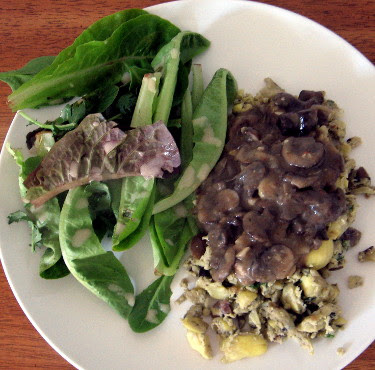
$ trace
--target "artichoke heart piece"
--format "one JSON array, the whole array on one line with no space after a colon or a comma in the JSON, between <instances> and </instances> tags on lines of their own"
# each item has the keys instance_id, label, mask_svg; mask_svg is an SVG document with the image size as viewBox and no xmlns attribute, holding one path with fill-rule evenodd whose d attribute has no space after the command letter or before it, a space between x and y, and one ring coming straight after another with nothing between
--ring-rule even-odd
<instances>
[{"instance_id":1,"label":"artichoke heart piece","mask_svg":"<svg viewBox=\"0 0 375 370\"><path fill-rule=\"evenodd\" d=\"M312 269L304 271L306 273L301 279L301 287L305 296L312 299L316 304L320 302L335 302L339 294L339 288L334 284L328 284L326 280L316 271Z\"/></svg>"},{"instance_id":2,"label":"artichoke heart piece","mask_svg":"<svg viewBox=\"0 0 375 370\"><path fill-rule=\"evenodd\" d=\"M227 337L221 340L220 350L224 353L223 354L222 362L227 363L239 360L248 357L252 357L259 356L266 352L268 347L267 342L262 335L248 333Z\"/></svg>"},{"instance_id":3,"label":"artichoke heart piece","mask_svg":"<svg viewBox=\"0 0 375 370\"><path fill-rule=\"evenodd\" d=\"M199 353L202 357L206 359L210 359L213 357L212 354L212 350L209 339L208 335L204 333L199 333L188 330L187 333L187 339L191 348Z\"/></svg>"},{"instance_id":4,"label":"artichoke heart piece","mask_svg":"<svg viewBox=\"0 0 375 370\"><path fill-rule=\"evenodd\" d=\"M247 290L242 290L237 293L236 302L241 309L246 309L257 297L257 293Z\"/></svg>"},{"instance_id":5,"label":"artichoke heart piece","mask_svg":"<svg viewBox=\"0 0 375 370\"><path fill-rule=\"evenodd\" d=\"M333 255L334 248L333 241L330 239L322 242L321 246L316 250L312 250L307 256L305 262L306 266L313 268L316 270L322 269L324 267L329 263Z\"/></svg>"},{"instance_id":6,"label":"artichoke heart piece","mask_svg":"<svg viewBox=\"0 0 375 370\"><path fill-rule=\"evenodd\" d=\"M205 333L208 327L208 324L201 319L200 317L192 316L186 316L182 321L183 324L185 328L189 331L196 333Z\"/></svg>"},{"instance_id":7,"label":"artichoke heart piece","mask_svg":"<svg viewBox=\"0 0 375 370\"><path fill-rule=\"evenodd\" d=\"M207 291L207 292L211 297L215 299L222 300L227 299L231 297L235 294L235 290L233 289L224 287L221 283L217 282L212 282L208 279L203 277L200 277L197 281L196 286L197 284L197 287L201 288Z\"/></svg>"},{"instance_id":8,"label":"artichoke heart piece","mask_svg":"<svg viewBox=\"0 0 375 370\"><path fill-rule=\"evenodd\" d=\"M284 288L282 292L281 301L286 309L290 309L294 311L294 312L298 314L302 314L306 309L306 307L301 297L301 292L302 294L301 288L291 283L287 283Z\"/></svg>"}]
</instances>

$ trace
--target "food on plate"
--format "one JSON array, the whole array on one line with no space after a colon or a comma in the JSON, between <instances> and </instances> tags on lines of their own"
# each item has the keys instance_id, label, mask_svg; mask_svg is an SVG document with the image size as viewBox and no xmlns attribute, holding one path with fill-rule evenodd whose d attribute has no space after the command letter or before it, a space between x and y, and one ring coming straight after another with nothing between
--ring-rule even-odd
<instances>
[{"instance_id":1,"label":"food on plate","mask_svg":"<svg viewBox=\"0 0 375 370\"><path fill-rule=\"evenodd\" d=\"M374 246L372 246L363 251L358 254L358 258L359 262L363 262L370 261L374 262L375 260L375 250Z\"/></svg>"},{"instance_id":2,"label":"food on plate","mask_svg":"<svg viewBox=\"0 0 375 370\"><path fill-rule=\"evenodd\" d=\"M363 277L356 275L350 275L348 279L348 287L349 289L353 289L361 286L364 284L364 280Z\"/></svg>"},{"instance_id":3,"label":"food on plate","mask_svg":"<svg viewBox=\"0 0 375 370\"><path fill-rule=\"evenodd\" d=\"M346 352L345 348L343 347L339 347L337 350L337 354L341 356L343 356Z\"/></svg>"},{"instance_id":4,"label":"food on plate","mask_svg":"<svg viewBox=\"0 0 375 370\"><path fill-rule=\"evenodd\" d=\"M39 166L29 174L24 183L27 189L26 200L36 207L41 205L48 200L65 191L95 181L102 181L140 175L146 177L163 177L163 171L171 172L181 164L177 146L172 136L164 124L160 121L153 124L124 132L117 127L115 122L105 120L101 114L92 114L85 117L77 128L67 133L59 140L43 158Z\"/></svg>"},{"instance_id":5,"label":"food on plate","mask_svg":"<svg viewBox=\"0 0 375 370\"><path fill-rule=\"evenodd\" d=\"M205 89L201 66L192 66L192 59L207 49L211 43L199 33L180 30L168 21L142 10L130 9L105 17L91 26L56 57L38 58L19 70L0 74L0 78L9 84L14 91L8 98L13 109L31 108L60 103L77 96L81 97L64 106L59 117L52 121L39 122L21 110L19 115L39 127L27 134L26 142L32 156L24 160L23 152L8 145L8 149L20 168L19 177L20 192L25 208L9 215L9 223L27 221L32 231L32 249L45 248L39 267L40 276L47 279L59 279L70 273L83 285L124 317L135 332L145 332L159 325L168 314L171 293L170 286L190 239L198 232L191 212L195 190L207 176L221 154L225 139L228 109L236 95L236 81L227 69L218 69ZM125 269L113 253L104 249L101 240L110 236L114 252L129 249L143 237L149 228L150 232L155 269L160 277L135 297L133 286ZM193 70L193 84L189 87L189 73Z\"/></svg>"},{"instance_id":6,"label":"food on plate","mask_svg":"<svg viewBox=\"0 0 375 370\"><path fill-rule=\"evenodd\" d=\"M292 337L312 354L313 348L311 340L319 336L331 337L347 323L338 304L339 289L337 284L330 284L325 279L330 272L343 267L345 252L358 243L362 233L350 226L354 220L357 208L355 194L362 192L368 195L373 193L369 177L363 168L355 169L355 163L349 156L351 149L359 144L359 139L345 140L345 125L340 119L340 110L333 101L326 99L323 92L302 90L298 97L288 94L271 80L266 78L266 86L255 97L241 92L235 102L228 124L228 135L224 151L217 165L198 189L195 211L201 233L190 244L191 256L184 265L196 278L195 282L185 283L184 297L193 303L183 320L199 322L207 338L210 331L216 333L219 339L223 363L263 354L267 349L267 342L280 342ZM356 287L363 283L362 279L352 276L348 287ZM184 324L189 336L193 328Z\"/></svg>"},{"instance_id":7,"label":"food on plate","mask_svg":"<svg viewBox=\"0 0 375 370\"><path fill-rule=\"evenodd\" d=\"M64 104L59 116L52 121L40 122L21 110L19 114L38 128L27 133L26 144L31 153L26 160L21 150L6 146L19 167L19 187L25 210L9 214L9 223L24 221L31 227L31 249L44 248L39 267L40 277L56 280L69 274L128 321L130 328L137 333L149 331L162 323L170 310L171 284L189 244L191 255L185 265L197 278L193 289L186 283L184 297L194 303L182 320L190 346L208 360L213 357L209 333L215 331L219 337L224 363L265 354L270 343L293 338L312 353L311 340L318 336L332 337L346 322L337 303L339 288L325 280L329 272L343 267L345 251L359 242L360 232L352 227L357 207L355 194L374 194L369 176L363 167L356 168L348 153L361 142L357 137L344 141L345 127L339 118L339 108L321 92L303 90L297 98L287 93L271 80L266 78L266 87L255 97L238 92L236 80L228 69L218 68L206 88L203 83L202 66L191 63L195 57L208 49L210 42L200 34L181 30L166 20L140 9L130 9L105 17L92 25L56 57L38 57L19 70L0 73L0 79L11 85L10 105L14 110ZM133 247L149 231L156 278L142 293L134 292L133 284L121 262L101 245L104 238L111 240L113 251L120 252ZM372 251L364 253L362 259L372 258ZM233 105L233 113L228 117L228 111Z\"/></svg>"}]
</instances>

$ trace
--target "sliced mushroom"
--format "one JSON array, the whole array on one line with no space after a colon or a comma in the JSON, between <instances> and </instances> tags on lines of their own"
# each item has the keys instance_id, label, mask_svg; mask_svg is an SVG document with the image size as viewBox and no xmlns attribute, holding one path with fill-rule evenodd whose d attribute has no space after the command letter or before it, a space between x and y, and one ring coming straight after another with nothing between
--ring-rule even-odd
<instances>
[{"instance_id":1,"label":"sliced mushroom","mask_svg":"<svg viewBox=\"0 0 375 370\"><path fill-rule=\"evenodd\" d=\"M324 94L322 91L318 91L302 90L299 95L298 99L305 102L309 102L312 105L318 104L322 104L324 100Z\"/></svg>"},{"instance_id":2,"label":"sliced mushroom","mask_svg":"<svg viewBox=\"0 0 375 370\"><path fill-rule=\"evenodd\" d=\"M235 273L237 278L242 285L249 285L253 283L254 281L252 277L251 276L251 266L253 262L253 255L251 249L252 248L246 247L244 250L237 254L236 259L236 261L234 267Z\"/></svg>"},{"instance_id":3,"label":"sliced mushroom","mask_svg":"<svg viewBox=\"0 0 375 370\"><path fill-rule=\"evenodd\" d=\"M216 207L220 212L230 211L237 207L239 203L239 198L238 194L234 190L228 189L224 189L219 192L216 197L217 204Z\"/></svg>"},{"instance_id":4,"label":"sliced mushroom","mask_svg":"<svg viewBox=\"0 0 375 370\"><path fill-rule=\"evenodd\" d=\"M288 139L284 140L282 150L282 155L285 160L288 164L293 166L305 168L309 168L315 165L320 162L323 157L324 153L324 145L321 143L316 141L311 137L289 137Z\"/></svg>"},{"instance_id":5,"label":"sliced mushroom","mask_svg":"<svg viewBox=\"0 0 375 370\"><path fill-rule=\"evenodd\" d=\"M282 92L275 95L272 99L275 105L287 111L292 111L299 110L304 108L304 106L303 102L299 100L292 95L287 93Z\"/></svg>"},{"instance_id":6,"label":"sliced mushroom","mask_svg":"<svg viewBox=\"0 0 375 370\"><path fill-rule=\"evenodd\" d=\"M278 195L280 188L280 184L278 183L278 179L272 176L268 176L261 181L258 188L258 193L260 198L269 199L276 199Z\"/></svg>"},{"instance_id":7,"label":"sliced mushroom","mask_svg":"<svg viewBox=\"0 0 375 370\"><path fill-rule=\"evenodd\" d=\"M300 189L302 189L308 187L313 187L319 180L319 175L317 174L309 176L301 176L293 174L287 174L284 178L286 181Z\"/></svg>"},{"instance_id":8,"label":"sliced mushroom","mask_svg":"<svg viewBox=\"0 0 375 370\"><path fill-rule=\"evenodd\" d=\"M214 280L218 282L220 282L224 281L231 271L233 266L235 262L235 251L233 247L229 247L225 252L223 257L220 261L219 265L216 267L211 269L211 275Z\"/></svg>"},{"instance_id":9,"label":"sliced mushroom","mask_svg":"<svg viewBox=\"0 0 375 370\"><path fill-rule=\"evenodd\" d=\"M290 248L283 245L274 245L261 253L252 267L252 276L256 281L265 282L282 279L293 274L296 268L294 255Z\"/></svg>"},{"instance_id":10,"label":"sliced mushroom","mask_svg":"<svg viewBox=\"0 0 375 370\"><path fill-rule=\"evenodd\" d=\"M256 212L250 211L244 215L242 223L243 223L243 227L244 231L248 234L251 240L258 242L265 242L269 239L265 229L265 222L266 224L271 220L267 220Z\"/></svg>"}]
</instances>

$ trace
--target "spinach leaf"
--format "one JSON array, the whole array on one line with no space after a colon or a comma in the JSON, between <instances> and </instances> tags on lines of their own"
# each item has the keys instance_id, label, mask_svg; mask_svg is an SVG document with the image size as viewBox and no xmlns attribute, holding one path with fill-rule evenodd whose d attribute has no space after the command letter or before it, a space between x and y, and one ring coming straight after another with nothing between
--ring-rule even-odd
<instances>
[{"instance_id":1,"label":"spinach leaf","mask_svg":"<svg viewBox=\"0 0 375 370\"><path fill-rule=\"evenodd\" d=\"M51 64L55 58L54 56L43 56L34 59L30 61L23 67L17 70L5 72L0 73L0 80L6 83L11 87L12 91L16 90L22 85L29 80L39 72L43 69Z\"/></svg>"},{"instance_id":2,"label":"spinach leaf","mask_svg":"<svg viewBox=\"0 0 375 370\"><path fill-rule=\"evenodd\" d=\"M35 208L27 204L25 207L25 212L21 211L16 212L9 215L8 220L9 224L21 221L26 221L31 229L31 244L33 251L37 247L45 247L46 249L41 258L39 269L39 273L42 278L51 279L56 279L66 276L69 272L64 264L61 260L62 258L59 240L59 226L60 208L57 198L49 200L40 207ZM41 157L31 157L24 161L22 153L18 150L14 150L8 144L7 149L13 157L20 168L19 177L20 193L23 198L26 194L26 189L23 183L27 176L38 166L42 159Z\"/></svg>"},{"instance_id":3,"label":"spinach leaf","mask_svg":"<svg viewBox=\"0 0 375 370\"><path fill-rule=\"evenodd\" d=\"M124 267L112 252L106 252L103 248L92 226L92 221L88 205L88 195L85 191L85 187L78 187L69 191L65 201L61 212L60 225L60 243L64 260L70 271L76 279L99 298L104 301L126 319L129 314L134 303L134 289L127 273Z\"/></svg>"},{"instance_id":4,"label":"spinach leaf","mask_svg":"<svg viewBox=\"0 0 375 370\"><path fill-rule=\"evenodd\" d=\"M106 39L102 41L91 41L78 45L73 56L68 59L64 59L60 64L54 63L49 69L48 73L44 70L27 82L9 96L9 101L13 109L31 108L52 103L57 99L84 95L100 86L105 82L109 84L116 84L120 81L125 72L131 73L133 66L139 66L139 60L143 63L151 61L161 47L174 37L178 33L179 29L169 22L154 15L141 15L122 24Z\"/></svg>"},{"instance_id":5,"label":"spinach leaf","mask_svg":"<svg viewBox=\"0 0 375 370\"><path fill-rule=\"evenodd\" d=\"M170 287L174 276L162 276L155 281L135 298L135 304L128 318L129 324L131 328L134 332L141 333L148 331L156 327L165 319L170 309L170 298L172 293Z\"/></svg>"},{"instance_id":6,"label":"spinach leaf","mask_svg":"<svg viewBox=\"0 0 375 370\"><path fill-rule=\"evenodd\" d=\"M173 193L167 197L157 202L154 207L153 213L156 214L173 206L180 202L193 192L207 177L209 173L216 163L220 156L224 146L227 126L227 116L228 106L233 102L237 89L235 80L231 73L225 69L219 69L213 77L210 83L204 92L200 103L193 114L194 144L192 160L183 172L177 182Z\"/></svg>"}]
</instances>

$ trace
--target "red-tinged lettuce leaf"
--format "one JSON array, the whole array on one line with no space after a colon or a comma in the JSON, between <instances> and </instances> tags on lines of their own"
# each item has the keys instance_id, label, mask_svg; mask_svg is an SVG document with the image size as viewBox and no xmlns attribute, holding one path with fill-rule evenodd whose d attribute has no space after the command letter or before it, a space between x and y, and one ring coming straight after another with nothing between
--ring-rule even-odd
<instances>
[{"instance_id":1,"label":"red-tinged lettuce leaf","mask_svg":"<svg viewBox=\"0 0 375 370\"><path fill-rule=\"evenodd\" d=\"M27 189L26 200L31 202L34 206L39 206L49 199L64 191L94 181L102 181L121 178L128 176L143 176L148 178L163 177L163 171L171 172L180 165L180 157L177 146L172 136L164 124L160 121L151 125L124 132L117 128L115 122L105 120L101 114L91 114L85 118L77 128L69 132L53 146L51 150L41 163L27 178L24 183Z\"/></svg>"}]
</instances>

